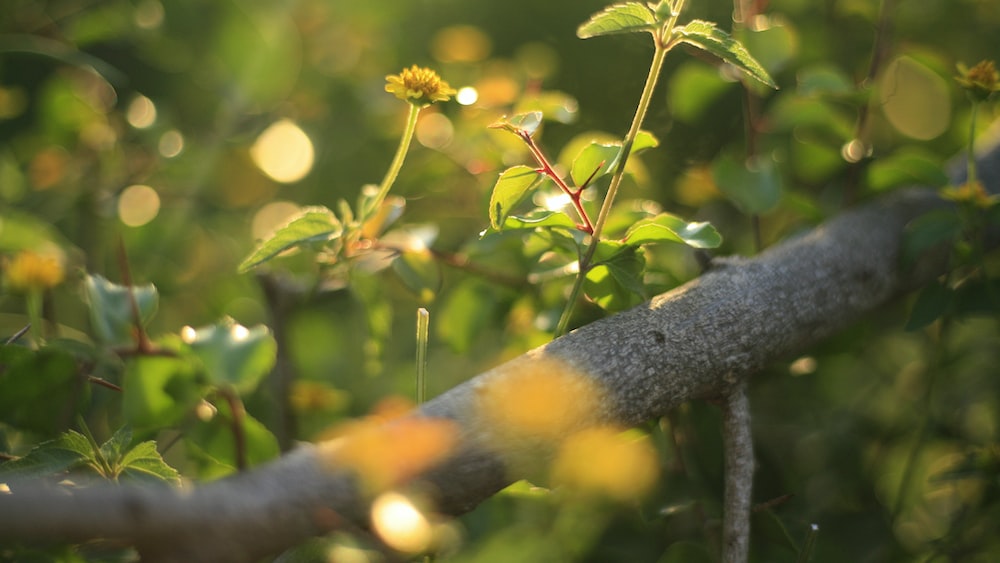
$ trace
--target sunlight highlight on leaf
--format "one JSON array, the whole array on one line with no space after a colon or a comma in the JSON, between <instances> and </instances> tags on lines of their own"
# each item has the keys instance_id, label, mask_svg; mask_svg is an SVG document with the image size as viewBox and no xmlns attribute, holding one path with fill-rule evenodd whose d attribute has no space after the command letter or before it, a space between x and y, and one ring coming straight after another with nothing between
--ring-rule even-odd
<instances>
[{"instance_id":1,"label":"sunlight highlight on leaf","mask_svg":"<svg viewBox=\"0 0 1000 563\"><path fill-rule=\"evenodd\" d=\"M628 2L610 6L591 16L589 20L580 26L577 31L577 37L584 39L604 35L648 31L654 29L656 25L656 18L654 13L644 4L637 2Z\"/></svg>"}]
</instances>

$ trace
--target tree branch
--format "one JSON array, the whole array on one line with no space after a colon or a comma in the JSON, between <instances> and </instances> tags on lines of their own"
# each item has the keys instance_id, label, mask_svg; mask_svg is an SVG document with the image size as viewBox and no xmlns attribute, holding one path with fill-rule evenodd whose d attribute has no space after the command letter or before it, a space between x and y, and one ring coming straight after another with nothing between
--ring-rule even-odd
<instances>
[{"instance_id":1,"label":"tree branch","mask_svg":"<svg viewBox=\"0 0 1000 563\"><path fill-rule=\"evenodd\" d=\"M632 425L664 414L686 400L723 397L767 364L797 353L896 296L931 280L947 266L943 255L928 256L911 271L900 270L900 239L906 223L929 209L944 205L931 190L905 190L840 216L805 235L775 247L752 259L733 258L719 261L703 276L629 311L598 321L482 374L423 405L416 416L452 419L463 430L458 444L449 458L420 477L435 490L439 511L450 514L466 512L519 476L507 470L508 453L495 449L496 430L485 424L476 403L487 386L525 371L541 359L561 361L594 379L608 392L605 401L580 423ZM11 494L0 494L0 539L77 541L97 537L122 540L135 544L146 561L247 561L280 551L305 539L352 523L367 525L367 507L356 479L339 463L335 448L306 446L268 465L216 482L183 489L96 485L71 492L31 483L10 483ZM989 191L1000 192L1000 148L995 141L980 162L980 178Z\"/></svg>"}]
</instances>

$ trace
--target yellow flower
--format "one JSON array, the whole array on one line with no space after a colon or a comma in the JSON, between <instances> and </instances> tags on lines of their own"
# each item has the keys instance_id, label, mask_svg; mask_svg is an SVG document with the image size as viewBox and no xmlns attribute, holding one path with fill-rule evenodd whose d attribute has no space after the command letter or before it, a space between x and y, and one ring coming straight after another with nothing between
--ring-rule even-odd
<instances>
[{"instance_id":1,"label":"yellow flower","mask_svg":"<svg viewBox=\"0 0 1000 563\"><path fill-rule=\"evenodd\" d=\"M399 75L387 75L385 90L392 93L399 99L408 101L412 104L422 106L436 102L449 100L456 92L431 69L420 67L414 65L407 69L403 69Z\"/></svg>"},{"instance_id":2,"label":"yellow flower","mask_svg":"<svg viewBox=\"0 0 1000 563\"><path fill-rule=\"evenodd\" d=\"M1000 74L992 60L983 60L970 69L961 64L957 65L960 75L954 79L977 100L984 101L996 92L1000 91Z\"/></svg>"},{"instance_id":3,"label":"yellow flower","mask_svg":"<svg viewBox=\"0 0 1000 563\"><path fill-rule=\"evenodd\" d=\"M611 427L594 427L571 435L562 445L552 467L552 478L556 485L566 486L582 493L605 497L622 502L638 500L652 489L658 481L659 465L656 452L647 436L639 436L636 432L624 433Z\"/></svg>"},{"instance_id":4,"label":"yellow flower","mask_svg":"<svg viewBox=\"0 0 1000 563\"><path fill-rule=\"evenodd\" d=\"M64 271L61 262L55 257L48 255L42 255L32 251L22 251L5 264L4 277L7 286L11 291L20 292L47 290L59 284L64 279Z\"/></svg>"},{"instance_id":5,"label":"yellow flower","mask_svg":"<svg viewBox=\"0 0 1000 563\"><path fill-rule=\"evenodd\" d=\"M957 202L965 202L981 209L987 209L1000 202L1000 196L988 194L981 182L976 181L974 182L969 182L956 186L950 186L943 188L940 192L943 198Z\"/></svg>"}]
</instances>

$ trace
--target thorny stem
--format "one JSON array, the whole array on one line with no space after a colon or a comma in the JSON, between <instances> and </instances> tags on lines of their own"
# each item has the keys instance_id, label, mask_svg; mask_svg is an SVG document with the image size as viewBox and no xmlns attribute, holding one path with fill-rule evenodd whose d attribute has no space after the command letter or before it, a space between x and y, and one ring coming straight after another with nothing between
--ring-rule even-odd
<instances>
[{"instance_id":1,"label":"thorny stem","mask_svg":"<svg viewBox=\"0 0 1000 563\"><path fill-rule=\"evenodd\" d=\"M578 228L591 235L594 231L594 226L582 204L581 198L582 192L587 183L575 189L570 188L566 183L555 171L528 131L519 130L518 135L526 144L539 166L537 172L547 175L565 194L570 197L576 211L582 221Z\"/></svg>"},{"instance_id":2,"label":"thorny stem","mask_svg":"<svg viewBox=\"0 0 1000 563\"><path fill-rule=\"evenodd\" d=\"M598 246L603 229L607 221L623 177L629 154L647 113L666 55L674 44L667 41L686 0L677 0L671 17L657 33L654 37L655 51L641 96L630 127L622 143L621 156L611 181L592 231L590 244L579 262L579 270L565 307L558 323L555 335L560 336L566 333L570 320L592 260Z\"/></svg>"},{"instance_id":3,"label":"thorny stem","mask_svg":"<svg viewBox=\"0 0 1000 563\"><path fill-rule=\"evenodd\" d=\"M406 124L395 155L374 199L369 202L366 209L359 210L359 214L362 221L367 218L369 214L378 210L391 188L398 175L406 156L414 134L421 107L415 104L409 104L409 111Z\"/></svg>"}]
</instances>

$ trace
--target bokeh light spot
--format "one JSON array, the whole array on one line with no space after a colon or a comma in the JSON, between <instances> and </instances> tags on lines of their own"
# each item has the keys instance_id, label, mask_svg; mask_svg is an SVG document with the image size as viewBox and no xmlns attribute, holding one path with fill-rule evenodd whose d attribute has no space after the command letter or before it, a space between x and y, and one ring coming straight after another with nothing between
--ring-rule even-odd
<instances>
[{"instance_id":1,"label":"bokeh light spot","mask_svg":"<svg viewBox=\"0 0 1000 563\"><path fill-rule=\"evenodd\" d=\"M475 104L479 97L478 91L473 87L467 86L459 89L456 95L456 100L459 104L467 106Z\"/></svg>"},{"instance_id":2,"label":"bokeh light spot","mask_svg":"<svg viewBox=\"0 0 1000 563\"><path fill-rule=\"evenodd\" d=\"M129 104L126 113L126 118L130 125L138 129L144 129L150 127L155 123L157 116L157 111L155 105L148 97L141 95L137 95Z\"/></svg>"},{"instance_id":3,"label":"bokeh light spot","mask_svg":"<svg viewBox=\"0 0 1000 563\"><path fill-rule=\"evenodd\" d=\"M477 27L466 25L455 25L439 30L432 40L431 50L434 57L438 60L445 63L458 62L475 62L480 61L488 57L492 48L492 43L489 37Z\"/></svg>"},{"instance_id":4,"label":"bokeh light spot","mask_svg":"<svg viewBox=\"0 0 1000 563\"><path fill-rule=\"evenodd\" d=\"M417 139L423 146L434 149L441 149L445 147L453 140L454 128L449 118L439 113L430 113L421 118L417 124L416 135Z\"/></svg>"},{"instance_id":5,"label":"bokeh light spot","mask_svg":"<svg viewBox=\"0 0 1000 563\"><path fill-rule=\"evenodd\" d=\"M158 149L161 155L167 158L172 158L177 156L184 150L184 139L182 135L179 131L172 129L164 133L159 140Z\"/></svg>"},{"instance_id":6,"label":"bokeh light spot","mask_svg":"<svg viewBox=\"0 0 1000 563\"><path fill-rule=\"evenodd\" d=\"M274 123L262 132L252 147L250 152L255 164L268 176L277 182L291 183L301 180L312 168L314 160L314 150L312 142L302 129L292 121L285 119Z\"/></svg>"},{"instance_id":7,"label":"bokeh light spot","mask_svg":"<svg viewBox=\"0 0 1000 563\"><path fill-rule=\"evenodd\" d=\"M141 0L136 6L133 16L136 26L142 29L154 29L158 27L162 24L164 17L164 9L161 3L157 0Z\"/></svg>"},{"instance_id":8,"label":"bokeh light spot","mask_svg":"<svg viewBox=\"0 0 1000 563\"><path fill-rule=\"evenodd\" d=\"M118 199L118 214L121 221L126 225L132 227L142 226L153 220L160 211L160 197L154 189L145 185L132 185L123 190Z\"/></svg>"},{"instance_id":9,"label":"bokeh light spot","mask_svg":"<svg viewBox=\"0 0 1000 563\"><path fill-rule=\"evenodd\" d=\"M287 224L290 218L299 213L300 209L299 205L288 201L276 201L263 206L253 217L251 224L251 229L253 240L263 240L270 237L277 229Z\"/></svg>"},{"instance_id":10,"label":"bokeh light spot","mask_svg":"<svg viewBox=\"0 0 1000 563\"><path fill-rule=\"evenodd\" d=\"M951 121L951 107L947 84L944 79L916 60L910 57L903 56L892 61L886 69L880 84L880 99L884 114L893 127L906 136L921 140L930 140L944 133Z\"/></svg>"},{"instance_id":11,"label":"bokeh light spot","mask_svg":"<svg viewBox=\"0 0 1000 563\"><path fill-rule=\"evenodd\" d=\"M372 519L373 527L378 535L390 546L399 551L407 553L417 553L425 551L429 548L433 537L433 529L431 524L421 511L404 495L393 492L387 492L380 495L374 502L372 506Z\"/></svg>"}]
</instances>

